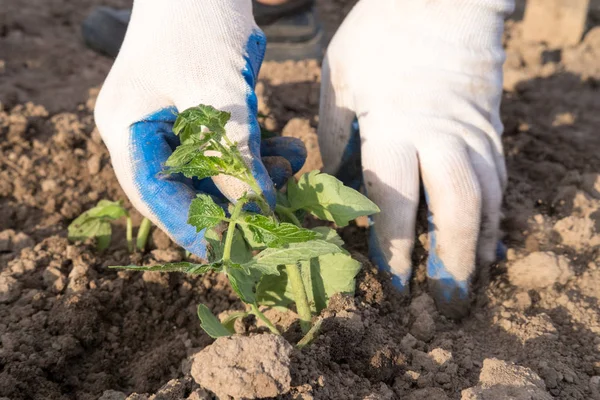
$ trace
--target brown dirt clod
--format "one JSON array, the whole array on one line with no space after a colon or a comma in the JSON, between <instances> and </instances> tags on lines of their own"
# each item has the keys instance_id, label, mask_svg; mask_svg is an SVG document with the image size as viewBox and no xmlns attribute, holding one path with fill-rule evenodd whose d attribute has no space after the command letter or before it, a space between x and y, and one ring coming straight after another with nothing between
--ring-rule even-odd
<instances>
[{"instance_id":1,"label":"brown dirt clod","mask_svg":"<svg viewBox=\"0 0 600 400\"><path fill-rule=\"evenodd\" d=\"M498 359L486 359L483 363L483 367L479 379L479 383L476 387L465 389L462 393L461 400L511 399L518 400L550 400L553 398L545 389L544 381L536 374L528 368L510 364Z\"/></svg>"},{"instance_id":2,"label":"brown dirt clod","mask_svg":"<svg viewBox=\"0 0 600 400\"><path fill-rule=\"evenodd\" d=\"M290 389L290 355L292 351L292 346L280 336L268 334L261 334L252 336L242 336L220 337L215 342L198 353L194 358L191 373L197 383L213 392L219 397L230 396L236 399L251 399L272 397L287 393Z\"/></svg>"}]
</instances>

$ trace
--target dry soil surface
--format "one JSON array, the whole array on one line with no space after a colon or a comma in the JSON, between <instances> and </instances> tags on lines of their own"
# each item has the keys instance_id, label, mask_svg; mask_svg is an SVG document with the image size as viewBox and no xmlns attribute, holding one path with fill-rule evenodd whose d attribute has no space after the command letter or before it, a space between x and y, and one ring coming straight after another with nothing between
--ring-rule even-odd
<instances>
[{"instance_id":1,"label":"dry soil surface","mask_svg":"<svg viewBox=\"0 0 600 400\"><path fill-rule=\"evenodd\" d=\"M504 240L508 247L507 259L492 268L490 280L481 285L469 317L457 323L438 314L427 292L422 266L427 249L418 247L415 258L420 267L414 277L412 300L399 299L389 287L389 278L378 273L361 254L366 252L365 229L355 224L340 232L364 265L355 299L338 297L324 313L323 332L312 346L290 352L290 392L278 396L283 399L600 399L600 151L600 28L589 28L582 43L572 48L554 49L521 41L521 22L508 20L506 78L502 116L506 129L504 141L509 177L504 206ZM94 4L129 6L128 0L10 1L0 9L0 396L1 400L50 399L210 399L212 395L190 378L193 356L213 342L199 327L194 307L201 301L217 313L241 307L225 281L216 274L193 278L155 273L127 273L107 269L108 265L180 260L184 255L162 232L154 231L148 253L130 256L124 245L124 226L117 227L111 249L98 254L91 243L71 244L66 240L66 227L78 214L102 199L125 199L112 170L107 151L94 127L92 111L97 91L112 62L84 48L79 35L79 24ZM317 61L265 63L257 88L260 112L268 114L267 127L304 140L310 152L308 170L320 166L316 132L320 69ZM329 37L353 1L322 0L319 6ZM282 318L277 322L291 341L298 338L298 327ZM238 325L240 332L257 333L253 320ZM420 243L426 242L424 230L418 233ZM600 21L595 8L589 20ZM286 378L274 387L287 388Z\"/></svg>"}]
</instances>

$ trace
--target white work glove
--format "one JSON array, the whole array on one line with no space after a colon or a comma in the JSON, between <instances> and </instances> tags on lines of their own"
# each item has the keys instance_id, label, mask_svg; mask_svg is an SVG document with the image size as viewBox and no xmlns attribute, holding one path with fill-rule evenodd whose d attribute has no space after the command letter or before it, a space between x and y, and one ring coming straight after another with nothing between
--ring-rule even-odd
<instances>
[{"instance_id":1,"label":"white work glove","mask_svg":"<svg viewBox=\"0 0 600 400\"><path fill-rule=\"evenodd\" d=\"M283 182L302 166L306 154L302 144L287 138L277 138L261 145L259 124L256 119L257 105L254 87L266 46L265 36L253 21L251 0L135 0L130 23L123 45L98 97L95 113L98 128L109 150L117 178L133 205L187 250L202 257L206 257L206 246L202 231L199 235L186 221L190 202L200 192L226 196L230 201L238 198L250 188L236 179L220 176L201 181L163 176L164 163L179 140L172 132L172 126L177 112L201 103L232 113L226 128L228 137L239 144L240 149L271 206L275 203L274 185L260 157L265 156L283 156L290 162L284 165L271 159L269 172L275 181Z\"/></svg>"},{"instance_id":2,"label":"white work glove","mask_svg":"<svg viewBox=\"0 0 600 400\"><path fill-rule=\"evenodd\" d=\"M421 177L424 185L430 214L430 253L427 266L430 288L441 311L452 317L460 317L468 311L470 285L477 266L487 265L495 260L499 233L500 210L506 174L501 141L503 127L499 115L502 87L502 66L504 59L502 36L505 16L513 10L515 0L361 0L350 13L331 42L323 66L319 134L319 141L326 173L337 173L347 149L353 119L357 116L360 129L363 175L367 194L382 210L374 219L370 248L372 258L379 267L392 272L394 285L403 291L408 291Z\"/></svg>"}]
</instances>

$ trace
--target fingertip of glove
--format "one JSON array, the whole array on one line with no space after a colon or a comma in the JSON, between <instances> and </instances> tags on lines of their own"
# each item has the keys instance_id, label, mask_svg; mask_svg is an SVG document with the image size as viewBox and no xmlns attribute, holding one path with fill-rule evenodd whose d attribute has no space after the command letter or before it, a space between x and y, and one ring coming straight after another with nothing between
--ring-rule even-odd
<instances>
[{"instance_id":1,"label":"fingertip of glove","mask_svg":"<svg viewBox=\"0 0 600 400\"><path fill-rule=\"evenodd\" d=\"M448 318L456 319L460 319L469 314L470 306L469 283L456 281L452 279L429 279L428 284L430 292L436 304L438 311Z\"/></svg>"},{"instance_id":2,"label":"fingertip of glove","mask_svg":"<svg viewBox=\"0 0 600 400\"><path fill-rule=\"evenodd\" d=\"M261 143L261 156L266 157L277 156L285 158L289 163L293 173L298 172L303 166L307 157L307 151L303 141L300 139L292 137L273 137L263 140Z\"/></svg>"},{"instance_id":3,"label":"fingertip of glove","mask_svg":"<svg viewBox=\"0 0 600 400\"><path fill-rule=\"evenodd\" d=\"M293 174L293 171L289 161L283 157L275 156L262 157L263 163L268 172L268 173L272 180L276 189L278 189L284 185Z\"/></svg>"},{"instance_id":4,"label":"fingertip of glove","mask_svg":"<svg viewBox=\"0 0 600 400\"><path fill-rule=\"evenodd\" d=\"M380 246L377 238L374 229L371 229L369 235L369 258L380 271L390 273L392 277L391 280L392 286L401 294L407 295L410 291L410 276L404 276L394 273L387 261L387 259Z\"/></svg>"},{"instance_id":5,"label":"fingertip of glove","mask_svg":"<svg viewBox=\"0 0 600 400\"><path fill-rule=\"evenodd\" d=\"M460 319L468 314L470 306L470 285L469 281L462 281L458 280L453 277L437 254L434 246L430 252L427 262L428 285L431 293L436 303L438 310L447 317L454 319Z\"/></svg>"}]
</instances>

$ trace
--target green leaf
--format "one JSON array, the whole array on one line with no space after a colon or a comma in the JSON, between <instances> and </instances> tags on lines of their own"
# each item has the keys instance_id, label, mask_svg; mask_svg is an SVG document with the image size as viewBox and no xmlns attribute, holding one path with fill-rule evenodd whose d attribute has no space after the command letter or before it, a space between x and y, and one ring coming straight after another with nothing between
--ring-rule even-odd
<instances>
[{"instance_id":1,"label":"green leaf","mask_svg":"<svg viewBox=\"0 0 600 400\"><path fill-rule=\"evenodd\" d=\"M255 240L255 236L256 237L246 224L238 224L237 227L243 235L244 239L250 248L254 250L261 250L265 248L266 244L262 241Z\"/></svg>"},{"instance_id":2,"label":"green leaf","mask_svg":"<svg viewBox=\"0 0 600 400\"><path fill-rule=\"evenodd\" d=\"M276 203L285 207L288 208L290 207L290 203L288 199L287 194L280 191L277 191L276 194ZM289 178L292 179L294 178Z\"/></svg>"},{"instance_id":3,"label":"green leaf","mask_svg":"<svg viewBox=\"0 0 600 400\"><path fill-rule=\"evenodd\" d=\"M198 141L204 138L201 127L185 126L185 128L182 128L179 134L181 144L188 144L194 141Z\"/></svg>"},{"instance_id":4,"label":"green leaf","mask_svg":"<svg viewBox=\"0 0 600 400\"><path fill-rule=\"evenodd\" d=\"M100 200L97 205L78 216L68 227L68 239L74 241L85 240L89 238L97 238L97 250L104 250L110 246L112 231L110 222L129 214L123 206L121 201Z\"/></svg>"},{"instance_id":5,"label":"green leaf","mask_svg":"<svg viewBox=\"0 0 600 400\"><path fill-rule=\"evenodd\" d=\"M279 273L278 269L278 265L272 264L263 264L257 263L254 260L242 265L247 269L251 271L256 271L260 275L278 275Z\"/></svg>"},{"instance_id":6,"label":"green leaf","mask_svg":"<svg viewBox=\"0 0 600 400\"><path fill-rule=\"evenodd\" d=\"M197 232L207 229L212 228L226 218L225 211L220 206L215 203L210 195L200 194L191 203L188 215L188 224L189 224L195 227Z\"/></svg>"},{"instance_id":7,"label":"green leaf","mask_svg":"<svg viewBox=\"0 0 600 400\"><path fill-rule=\"evenodd\" d=\"M318 313L327 306L330 298L337 293L344 293L353 294L355 289L355 278L361 268L361 264L346 254L338 253L325 255L309 261L301 262L300 269L309 302L313 311ZM293 292L284 267L279 267L280 276L264 275L257 287L257 296L259 304L269 306L278 306L285 307L293 302Z\"/></svg>"},{"instance_id":8,"label":"green leaf","mask_svg":"<svg viewBox=\"0 0 600 400\"><path fill-rule=\"evenodd\" d=\"M356 282L355 278L361 268L361 264L348 255L339 253L341 254L329 254L310 261L310 263L302 263L302 269L307 269L310 264L310 273L312 293L314 303L316 311L319 312L326 307L331 297L337 293L341 293L354 294Z\"/></svg>"},{"instance_id":9,"label":"green leaf","mask_svg":"<svg viewBox=\"0 0 600 400\"><path fill-rule=\"evenodd\" d=\"M236 320L242 318L247 317L248 313L243 311L239 311L237 312L233 312L226 317L222 322L222 324L226 329L232 333L235 333L234 326Z\"/></svg>"},{"instance_id":10,"label":"green leaf","mask_svg":"<svg viewBox=\"0 0 600 400\"><path fill-rule=\"evenodd\" d=\"M289 264L294 264L299 261L306 260L326 254L339 253L343 251L335 244L327 242L323 240L317 239L299 243L291 243L279 248L269 248L264 250L254 257L253 261L257 264L269 266L275 266Z\"/></svg>"},{"instance_id":11,"label":"green leaf","mask_svg":"<svg viewBox=\"0 0 600 400\"><path fill-rule=\"evenodd\" d=\"M354 189L344 186L342 182L333 176L316 171L312 171L301 176L297 184L292 178L288 183L287 194L293 210L303 209L310 212L320 219L334 222L341 227L346 226L348 222L360 216L373 214L381 211L374 203Z\"/></svg>"},{"instance_id":12,"label":"green leaf","mask_svg":"<svg viewBox=\"0 0 600 400\"><path fill-rule=\"evenodd\" d=\"M204 237L208 244L208 251L207 253L209 262L215 262L221 260L223 256L223 249L224 245L222 242L222 235L213 229L208 229L205 233Z\"/></svg>"},{"instance_id":13,"label":"green leaf","mask_svg":"<svg viewBox=\"0 0 600 400\"><path fill-rule=\"evenodd\" d=\"M197 150L205 149L209 143L213 140L221 140L222 135L203 129L201 125L189 125L179 134L181 145L193 144L197 145Z\"/></svg>"},{"instance_id":14,"label":"green leaf","mask_svg":"<svg viewBox=\"0 0 600 400\"><path fill-rule=\"evenodd\" d=\"M316 227L311 230L320 235L320 239L324 240L331 243L335 244L341 247L345 244L343 240L339 235L336 230L325 226Z\"/></svg>"},{"instance_id":15,"label":"green leaf","mask_svg":"<svg viewBox=\"0 0 600 400\"><path fill-rule=\"evenodd\" d=\"M189 142L178 146L169 157L165 163L165 166L168 167L174 168L183 166L190 162L196 155L200 151L200 147L197 140L193 140Z\"/></svg>"},{"instance_id":16,"label":"green leaf","mask_svg":"<svg viewBox=\"0 0 600 400\"><path fill-rule=\"evenodd\" d=\"M249 214L244 217L242 224L246 225L252 236L253 243L262 243L268 247L279 247L291 243L296 243L305 242L317 238L318 234L310 230L299 227L289 223L277 223L273 217L268 217L257 214Z\"/></svg>"},{"instance_id":17,"label":"green leaf","mask_svg":"<svg viewBox=\"0 0 600 400\"><path fill-rule=\"evenodd\" d=\"M256 271L260 276L265 275L279 275L280 271L279 266L287 264L295 264L300 261L306 260L326 254L345 252L344 250L332 243L327 242L323 240L312 240L307 242L297 243L291 243L279 248L268 248L262 251L258 254L250 261L244 264L243 267L251 271Z\"/></svg>"},{"instance_id":18,"label":"green leaf","mask_svg":"<svg viewBox=\"0 0 600 400\"><path fill-rule=\"evenodd\" d=\"M89 210L88 211L89 217L100 218L111 221L128 215L127 210L123 206L122 201L118 201L100 200L95 207Z\"/></svg>"},{"instance_id":19,"label":"green leaf","mask_svg":"<svg viewBox=\"0 0 600 400\"><path fill-rule=\"evenodd\" d=\"M225 132L224 128L230 117L230 113L218 110L211 106L207 105L197 105L199 106L189 108L179 114L173 126L173 131L177 136L191 127L195 128L203 125L211 131L223 135Z\"/></svg>"},{"instance_id":20,"label":"green leaf","mask_svg":"<svg viewBox=\"0 0 600 400\"><path fill-rule=\"evenodd\" d=\"M240 232L236 229L232 242L231 261L238 264L242 265L247 263L251 260L253 256ZM222 239L221 235L214 230L206 230L205 237L209 245L208 260L212 262L220 261L223 256L224 241Z\"/></svg>"},{"instance_id":21,"label":"green leaf","mask_svg":"<svg viewBox=\"0 0 600 400\"><path fill-rule=\"evenodd\" d=\"M258 303L267 306L277 306L286 307L293 302L293 293L291 285L288 281L288 278L285 266L278 266L278 275L263 275L257 286L256 293Z\"/></svg>"},{"instance_id":22,"label":"green leaf","mask_svg":"<svg viewBox=\"0 0 600 400\"><path fill-rule=\"evenodd\" d=\"M233 290L240 298L244 303L252 304L256 302L255 287L260 279L260 274L256 271L250 271L250 273L246 272L243 267L240 266L229 269L228 273L228 277Z\"/></svg>"},{"instance_id":23,"label":"green leaf","mask_svg":"<svg viewBox=\"0 0 600 400\"><path fill-rule=\"evenodd\" d=\"M203 264L196 264L188 262L176 262L172 263L168 263L159 265L147 266L139 266L135 265L123 266L111 266L108 268L119 269L123 269L137 271L145 271L168 272L179 272L198 275L203 274L211 270L219 271L223 268L221 263Z\"/></svg>"},{"instance_id":24,"label":"green leaf","mask_svg":"<svg viewBox=\"0 0 600 400\"><path fill-rule=\"evenodd\" d=\"M216 316L214 316L210 310L204 305L200 304L198 307L198 316L201 322L201 327L210 337L215 338L226 336L230 336L232 333L224 326L221 323Z\"/></svg>"},{"instance_id":25,"label":"green leaf","mask_svg":"<svg viewBox=\"0 0 600 400\"><path fill-rule=\"evenodd\" d=\"M169 168L164 171L165 174L173 174L180 173L189 178L195 177L201 179L218 175L227 172L227 166L224 160L219 157L213 156L206 156L198 152L187 164Z\"/></svg>"},{"instance_id":26,"label":"green leaf","mask_svg":"<svg viewBox=\"0 0 600 400\"><path fill-rule=\"evenodd\" d=\"M74 220L68 227L68 239L73 242L85 240L89 238L96 238L96 245L98 250L106 250L110 245L112 231L111 226L109 221L101 218L90 217L87 211Z\"/></svg>"}]
</instances>

